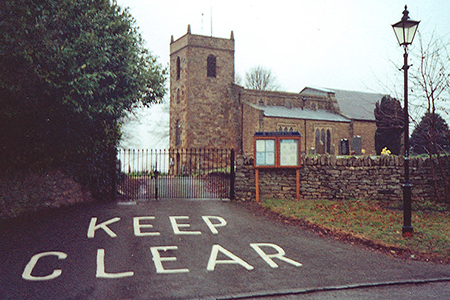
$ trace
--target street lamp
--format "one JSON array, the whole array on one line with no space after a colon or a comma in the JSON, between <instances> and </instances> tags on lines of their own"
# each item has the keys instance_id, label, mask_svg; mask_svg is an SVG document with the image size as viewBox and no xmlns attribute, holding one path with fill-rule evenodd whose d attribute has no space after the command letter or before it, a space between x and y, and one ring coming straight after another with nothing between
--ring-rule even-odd
<instances>
[{"instance_id":1,"label":"street lamp","mask_svg":"<svg viewBox=\"0 0 450 300\"><path fill-rule=\"evenodd\" d=\"M401 21L394 24L392 26L397 39L400 45L404 47L404 63L403 67L404 75L404 146L405 150L404 169L405 177L403 186L403 205L404 223L402 229L402 236L413 236L413 228L411 224L411 186L409 175L409 124L408 101L408 71L409 67L407 61L408 59L407 46L411 44L415 35L420 21L409 20L409 13L406 4Z\"/></svg>"}]
</instances>

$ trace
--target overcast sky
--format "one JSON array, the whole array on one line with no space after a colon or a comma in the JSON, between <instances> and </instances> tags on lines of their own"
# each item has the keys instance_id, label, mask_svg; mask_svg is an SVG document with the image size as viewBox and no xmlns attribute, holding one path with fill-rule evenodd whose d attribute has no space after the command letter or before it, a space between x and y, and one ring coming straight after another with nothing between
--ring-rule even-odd
<instances>
[{"instance_id":1,"label":"overcast sky","mask_svg":"<svg viewBox=\"0 0 450 300\"><path fill-rule=\"evenodd\" d=\"M401 19L405 4L407 4L411 19L420 20L419 30L426 39L432 34L447 41L450 41L450 3L446 0L377 0L373 1L359 0L291 0L265 1L230 0L224 1L200 0L177 1L173 0L118 0L118 4L123 7L129 7L149 50L159 57L159 62L168 66L170 38L172 34L175 40L185 35L189 23L193 34L212 35L216 37L229 38L232 30L235 38L235 70L243 79L247 70L256 65L261 65L271 69L276 76L283 91L298 92L308 86L386 93L402 99L403 81L403 73L397 69L403 65L403 51L397 42L391 26ZM410 50L418 45L417 37ZM410 59L410 63L418 65L418 61Z\"/></svg>"},{"instance_id":2,"label":"overcast sky","mask_svg":"<svg viewBox=\"0 0 450 300\"><path fill-rule=\"evenodd\" d=\"M118 0L119 5L130 8L131 13L135 18L148 48L159 57L160 63L167 64L169 60L169 45L171 34L177 39L186 33L187 25L191 24L192 34L211 35L211 12L212 14L212 35L218 37L229 38L230 32L234 30L235 44L236 72L244 77L246 71L253 66L260 65L270 68L277 77L283 91L298 92L305 86L314 86L364 91L385 92L386 86L392 81L402 84L402 74L395 69L392 62L402 65L402 49L398 45L391 26L401 19L406 0L378 0L374 1L356 0L332 0L260 1L232 0L223 1L201 0L178 1L170 0ZM407 3L411 19L421 20L419 29L425 37L434 32L442 38L450 39L450 3L446 0L411 1Z\"/></svg>"}]
</instances>

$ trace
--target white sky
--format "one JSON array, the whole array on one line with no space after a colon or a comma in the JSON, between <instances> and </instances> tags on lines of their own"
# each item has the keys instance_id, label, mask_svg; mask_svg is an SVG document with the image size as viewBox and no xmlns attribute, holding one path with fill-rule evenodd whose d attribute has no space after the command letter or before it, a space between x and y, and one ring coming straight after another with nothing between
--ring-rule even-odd
<instances>
[{"instance_id":1,"label":"white sky","mask_svg":"<svg viewBox=\"0 0 450 300\"><path fill-rule=\"evenodd\" d=\"M178 1L172 0L118 0L119 5L130 8L130 12L135 18L149 49L157 56L162 64L169 64L169 45L171 34L177 39L186 33L187 25L191 24L192 33L210 35L211 31L211 10L213 36L228 38L233 29L235 38L235 70L243 77L248 69L259 64L272 69L284 91L299 92L304 86L315 86L363 91L386 92L384 86L402 77L402 73L395 69L392 62L402 65L402 48L398 46L391 25L401 19L406 0L298 0L260 1L232 0L223 1L201 0ZM419 30L425 37L435 31L438 36L450 39L450 3L446 0L409 0L407 4L411 19L420 20ZM403 85L400 79L398 84Z\"/></svg>"},{"instance_id":2,"label":"white sky","mask_svg":"<svg viewBox=\"0 0 450 300\"><path fill-rule=\"evenodd\" d=\"M446 0L304 0L253 1L241 0L214 1L210 0L116 0L121 7L128 7L136 20L148 49L159 58L160 63L168 66L170 38L172 34L175 40L184 35L189 23L193 34L211 35L211 11L213 36L227 38L234 30L235 44L235 70L243 79L247 70L256 65L261 65L271 69L277 79L282 91L297 92L308 86L387 93L402 99L403 83L403 73L397 69L403 65L403 49L398 45L391 25L401 19L405 4L407 4L411 19L420 20L419 30L425 38L433 34L445 40L450 40L450 3ZM410 64L419 64L410 56ZM410 49L414 50L414 42Z\"/></svg>"}]
</instances>

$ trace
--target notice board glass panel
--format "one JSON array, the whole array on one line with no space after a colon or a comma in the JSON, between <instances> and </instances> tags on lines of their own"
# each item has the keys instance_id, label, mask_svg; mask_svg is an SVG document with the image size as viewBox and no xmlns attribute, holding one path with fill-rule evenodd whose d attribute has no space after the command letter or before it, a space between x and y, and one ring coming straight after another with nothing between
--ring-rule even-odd
<instances>
[{"instance_id":1,"label":"notice board glass panel","mask_svg":"<svg viewBox=\"0 0 450 300\"><path fill-rule=\"evenodd\" d=\"M298 146L298 140L290 139L281 139L280 142L280 166L297 166L298 164L299 153Z\"/></svg>"},{"instance_id":2,"label":"notice board glass panel","mask_svg":"<svg viewBox=\"0 0 450 300\"><path fill-rule=\"evenodd\" d=\"M263 165L275 165L275 140L271 139L267 139L265 140L257 140L256 143L256 165L260 166Z\"/></svg>"}]
</instances>

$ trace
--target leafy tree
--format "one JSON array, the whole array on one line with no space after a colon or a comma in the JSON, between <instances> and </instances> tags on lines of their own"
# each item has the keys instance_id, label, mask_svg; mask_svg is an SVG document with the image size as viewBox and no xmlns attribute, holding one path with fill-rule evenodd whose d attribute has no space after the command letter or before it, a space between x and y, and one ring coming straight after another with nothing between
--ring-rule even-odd
<instances>
[{"instance_id":1,"label":"leafy tree","mask_svg":"<svg viewBox=\"0 0 450 300\"><path fill-rule=\"evenodd\" d=\"M432 155L444 152L450 151L450 135L449 128L445 120L438 114L426 113L423 117L420 122L415 128L411 136L410 143L413 152L417 154L428 154Z\"/></svg>"},{"instance_id":2,"label":"leafy tree","mask_svg":"<svg viewBox=\"0 0 450 300\"><path fill-rule=\"evenodd\" d=\"M20 169L57 167L65 170L74 177L96 191L100 191L108 179L110 151L117 143L120 137L120 122L126 111L130 111L139 104L148 105L161 100L165 92L165 70L143 46L143 41L129 12L120 8L115 1L103 0L44 0L40 1L18 0L11 1L5 0L0 3L0 114L0 147L1 151L0 172L9 172Z\"/></svg>"},{"instance_id":3,"label":"leafy tree","mask_svg":"<svg viewBox=\"0 0 450 300\"><path fill-rule=\"evenodd\" d=\"M250 69L245 75L245 87L249 89L264 90L274 91L279 89L279 86L277 82L276 78L271 71L271 70L261 66L257 66Z\"/></svg>"},{"instance_id":4,"label":"leafy tree","mask_svg":"<svg viewBox=\"0 0 450 300\"><path fill-rule=\"evenodd\" d=\"M383 148L387 147L393 154L399 155L401 150L401 137L403 132L404 124L403 110L398 100L389 96L384 96L381 101L376 103L376 107L374 111L376 121L377 129L375 133L375 144L376 152L379 156Z\"/></svg>"}]
</instances>

